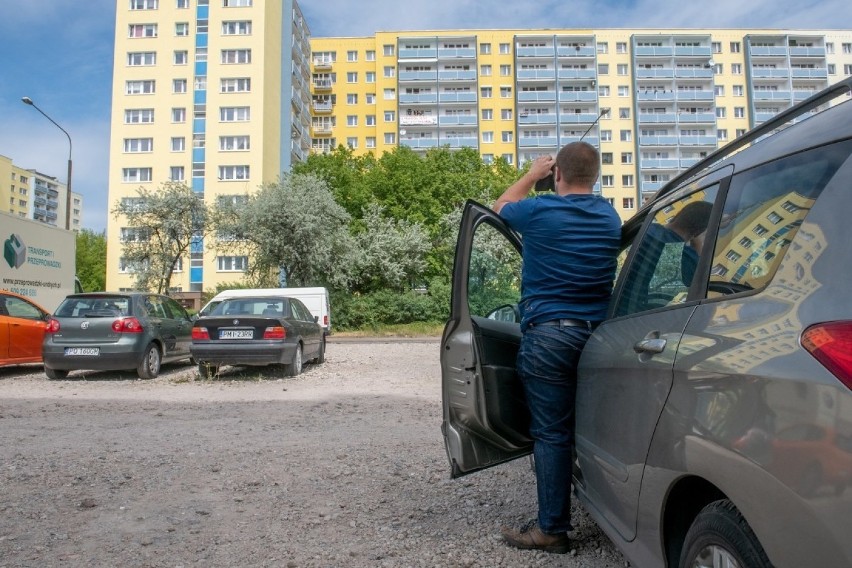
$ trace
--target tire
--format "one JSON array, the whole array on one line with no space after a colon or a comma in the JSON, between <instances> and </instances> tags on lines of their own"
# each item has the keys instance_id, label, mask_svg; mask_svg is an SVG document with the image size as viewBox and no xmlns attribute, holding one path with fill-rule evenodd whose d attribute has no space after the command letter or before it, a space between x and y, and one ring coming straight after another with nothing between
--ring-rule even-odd
<instances>
[{"instance_id":1,"label":"tire","mask_svg":"<svg viewBox=\"0 0 852 568\"><path fill-rule=\"evenodd\" d=\"M303 361L302 356L302 344L298 342L294 356L292 362L286 366L286 375L290 377L294 377L299 375L302 371L302 365Z\"/></svg>"},{"instance_id":2,"label":"tire","mask_svg":"<svg viewBox=\"0 0 852 568\"><path fill-rule=\"evenodd\" d=\"M708 504L699 512L686 535L679 563L679 568L709 568L732 565L744 568L773 568L753 531L737 509L729 500L725 499Z\"/></svg>"},{"instance_id":3,"label":"tire","mask_svg":"<svg viewBox=\"0 0 852 568\"><path fill-rule=\"evenodd\" d=\"M50 368L45 366L44 371L48 379L53 380L64 380L67 378L69 371L65 370L61 370Z\"/></svg>"},{"instance_id":4,"label":"tire","mask_svg":"<svg viewBox=\"0 0 852 568\"><path fill-rule=\"evenodd\" d=\"M161 354L158 347L153 342L147 346L144 355L137 368L137 374L142 379L154 379L159 375L161 364Z\"/></svg>"},{"instance_id":5,"label":"tire","mask_svg":"<svg viewBox=\"0 0 852 568\"><path fill-rule=\"evenodd\" d=\"M318 354L314 361L318 364L324 363L325 359L326 339L324 334L320 343Z\"/></svg>"},{"instance_id":6,"label":"tire","mask_svg":"<svg viewBox=\"0 0 852 568\"><path fill-rule=\"evenodd\" d=\"M211 378L218 374L219 368L220 366L208 363L200 362L198 364L198 372L201 378L204 379Z\"/></svg>"}]
</instances>

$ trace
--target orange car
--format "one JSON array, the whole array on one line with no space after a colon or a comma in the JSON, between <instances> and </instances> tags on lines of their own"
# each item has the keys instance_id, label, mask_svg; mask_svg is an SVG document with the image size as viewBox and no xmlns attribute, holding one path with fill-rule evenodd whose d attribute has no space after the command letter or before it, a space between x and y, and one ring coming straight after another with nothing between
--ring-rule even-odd
<instances>
[{"instance_id":1,"label":"orange car","mask_svg":"<svg viewBox=\"0 0 852 568\"><path fill-rule=\"evenodd\" d=\"M42 362L42 344L49 313L43 308L26 297L4 290L0 290L0 366Z\"/></svg>"}]
</instances>

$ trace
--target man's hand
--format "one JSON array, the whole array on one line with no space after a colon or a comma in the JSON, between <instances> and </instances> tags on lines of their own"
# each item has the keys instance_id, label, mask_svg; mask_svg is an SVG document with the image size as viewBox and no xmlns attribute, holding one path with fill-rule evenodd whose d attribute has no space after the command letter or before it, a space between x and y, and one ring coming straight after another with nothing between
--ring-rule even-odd
<instances>
[{"instance_id":1,"label":"man's hand","mask_svg":"<svg viewBox=\"0 0 852 568\"><path fill-rule=\"evenodd\" d=\"M533 160L529 170L516 182L511 186L497 199L492 208L498 214L505 204L519 201L526 196L537 181L550 175L556 160L552 156L546 155L542 155Z\"/></svg>"}]
</instances>

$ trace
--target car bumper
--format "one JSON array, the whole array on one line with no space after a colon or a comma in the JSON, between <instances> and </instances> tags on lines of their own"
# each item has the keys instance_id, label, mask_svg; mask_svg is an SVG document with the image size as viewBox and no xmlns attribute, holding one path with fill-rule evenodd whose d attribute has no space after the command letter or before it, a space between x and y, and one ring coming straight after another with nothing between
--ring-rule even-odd
<instances>
[{"instance_id":1,"label":"car bumper","mask_svg":"<svg viewBox=\"0 0 852 568\"><path fill-rule=\"evenodd\" d=\"M144 353L141 349L128 351L126 344L120 351L111 345L100 345L98 356L65 356L65 347L73 346L43 346L43 360L46 367L61 370L119 370L136 368L141 361Z\"/></svg>"},{"instance_id":2,"label":"car bumper","mask_svg":"<svg viewBox=\"0 0 852 568\"><path fill-rule=\"evenodd\" d=\"M262 365L288 363L292 361L296 348L296 344L271 343L265 344L255 344L251 345L235 343L217 344L193 343L191 348L192 357L198 362L222 365Z\"/></svg>"}]
</instances>

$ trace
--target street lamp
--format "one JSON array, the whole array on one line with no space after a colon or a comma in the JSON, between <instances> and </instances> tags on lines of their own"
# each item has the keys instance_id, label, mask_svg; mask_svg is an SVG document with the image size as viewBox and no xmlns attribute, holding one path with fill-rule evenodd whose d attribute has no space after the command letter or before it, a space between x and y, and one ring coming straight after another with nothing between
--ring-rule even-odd
<instances>
[{"instance_id":1,"label":"street lamp","mask_svg":"<svg viewBox=\"0 0 852 568\"><path fill-rule=\"evenodd\" d=\"M72 200L71 186L72 166L72 142L69 133L36 105L30 97L22 97L22 102L33 107L46 118L62 131L68 139L69 145L69 151L67 167L67 180L66 185L67 189L66 202L66 230L72 230L71 222Z\"/></svg>"}]
</instances>

